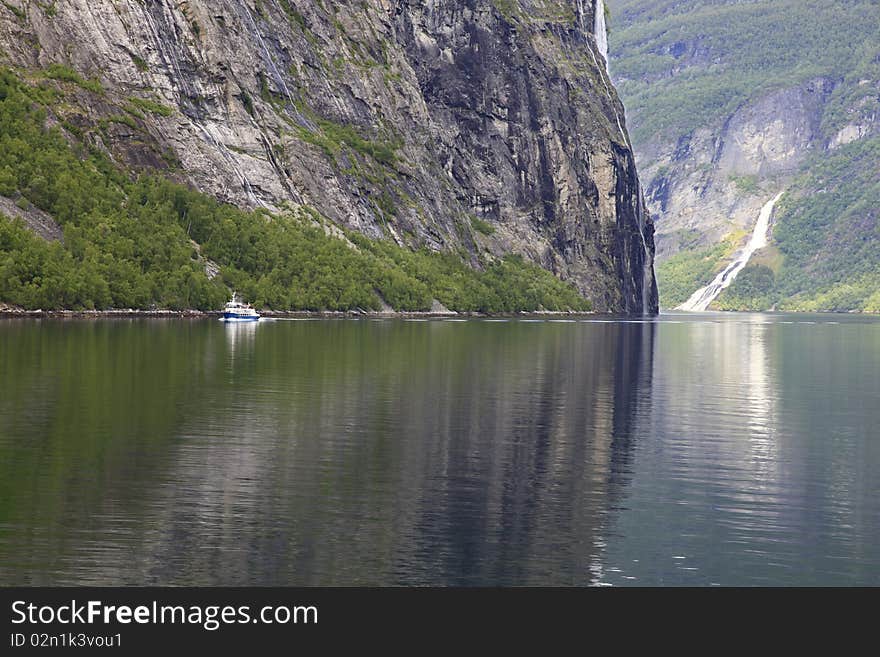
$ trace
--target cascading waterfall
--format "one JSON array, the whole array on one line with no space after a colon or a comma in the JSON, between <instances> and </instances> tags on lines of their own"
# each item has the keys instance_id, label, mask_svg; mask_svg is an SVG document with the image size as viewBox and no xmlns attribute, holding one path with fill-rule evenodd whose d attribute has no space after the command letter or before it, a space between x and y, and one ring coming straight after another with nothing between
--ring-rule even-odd
<instances>
[{"instance_id":1,"label":"cascading waterfall","mask_svg":"<svg viewBox=\"0 0 880 657\"><path fill-rule=\"evenodd\" d=\"M272 74L274 83L283 91L289 102L288 110L293 114L298 124L309 129L314 129L315 125L298 110L292 94L278 68L274 58L270 52L256 23L250 11L246 6L241 6L237 1L233 1L233 9L240 13L244 13L251 27L252 32L260 45L262 52L266 59L269 69ZM272 0L274 6L281 16L284 12L283 9L278 5L277 0Z\"/></svg>"},{"instance_id":2,"label":"cascading waterfall","mask_svg":"<svg viewBox=\"0 0 880 657\"><path fill-rule=\"evenodd\" d=\"M731 285L740 272L748 263L755 251L767 246L769 225L776 204L784 192L780 192L762 207L752 235L747 245L723 271L718 274L710 284L698 290L683 304L677 307L677 310L701 312L706 311L711 304L719 295L722 291Z\"/></svg>"},{"instance_id":3,"label":"cascading waterfall","mask_svg":"<svg viewBox=\"0 0 880 657\"><path fill-rule=\"evenodd\" d=\"M608 53L607 34L605 30L604 9L604 0L596 0L594 7L595 16L593 32L600 53L603 57L604 65L600 65L593 48L587 48L597 69L608 98L613 98L606 76L608 71ZM583 0L577 0L578 24L583 33L587 33ZM631 151L632 146L624 129L619 115L612 101L612 109L621 136ZM598 33L598 27L601 17L601 31L602 39L600 43ZM602 75L603 69L606 75Z\"/></svg>"},{"instance_id":4,"label":"cascading waterfall","mask_svg":"<svg viewBox=\"0 0 880 657\"><path fill-rule=\"evenodd\" d=\"M645 218L643 210L645 206L644 202L643 191L640 185L638 200L639 205L637 209L637 219L643 250L644 258L642 268L642 315L646 316L650 315L649 298L651 283L653 275L652 266L652 258L645 237Z\"/></svg>"},{"instance_id":5,"label":"cascading waterfall","mask_svg":"<svg viewBox=\"0 0 880 657\"><path fill-rule=\"evenodd\" d=\"M267 47L261 33L256 24L250 11L247 7L243 7L242 12L247 18L254 34L266 58L268 65L272 72L274 81L285 94L292 105L294 103L293 98L283 78L277 68L276 64ZM281 11L279 6L278 10Z\"/></svg>"},{"instance_id":6,"label":"cascading waterfall","mask_svg":"<svg viewBox=\"0 0 880 657\"><path fill-rule=\"evenodd\" d=\"M608 51L607 28L605 18L605 9L604 0L596 0L594 6L594 34L599 51L605 61L606 71L607 73L609 64L608 57Z\"/></svg>"},{"instance_id":7,"label":"cascading waterfall","mask_svg":"<svg viewBox=\"0 0 880 657\"><path fill-rule=\"evenodd\" d=\"M161 32L156 23L150 9L145 7L143 11L148 23L158 50L160 57L167 68L172 70L175 76L171 81L172 87L175 87L175 80L184 80L179 66L176 55L170 52L166 45Z\"/></svg>"},{"instance_id":8,"label":"cascading waterfall","mask_svg":"<svg viewBox=\"0 0 880 657\"><path fill-rule=\"evenodd\" d=\"M250 182L241 170L226 145L221 142L205 125L192 121L190 122L222 156L238 179L250 202L256 206L267 208L269 207L257 197Z\"/></svg>"},{"instance_id":9,"label":"cascading waterfall","mask_svg":"<svg viewBox=\"0 0 880 657\"><path fill-rule=\"evenodd\" d=\"M578 27L584 32L586 32L586 23L584 5L584 0L576 0L577 20Z\"/></svg>"}]
</instances>

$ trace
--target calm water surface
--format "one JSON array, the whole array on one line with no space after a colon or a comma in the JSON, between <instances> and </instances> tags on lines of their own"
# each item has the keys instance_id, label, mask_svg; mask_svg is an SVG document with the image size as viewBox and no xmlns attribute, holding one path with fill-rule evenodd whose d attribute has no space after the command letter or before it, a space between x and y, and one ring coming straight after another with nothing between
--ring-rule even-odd
<instances>
[{"instance_id":1,"label":"calm water surface","mask_svg":"<svg viewBox=\"0 0 880 657\"><path fill-rule=\"evenodd\" d=\"M764 315L666 315L657 321L447 321L361 320L274 321L231 327L212 320L0 321L0 584L158 584L729 585L880 584L880 321L871 318Z\"/></svg>"}]
</instances>

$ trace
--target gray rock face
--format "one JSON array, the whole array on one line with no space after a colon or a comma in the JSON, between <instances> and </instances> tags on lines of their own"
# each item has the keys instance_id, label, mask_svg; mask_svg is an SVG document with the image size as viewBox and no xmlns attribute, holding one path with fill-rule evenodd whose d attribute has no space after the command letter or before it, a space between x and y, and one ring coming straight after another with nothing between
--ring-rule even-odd
<instances>
[{"instance_id":1,"label":"gray rock face","mask_svg":"<svg viewBox=\"0 0 880 657\"><path fill-rule=\"evenodd\" d=\"M139 97L160 106L141 106L136 129L116 124L91 138L115 157L133 167L166 167L199 189L235 204L279 209L288 204L309 204L340 225L374 237L389 237L404 245L464 251L474 265L508 253L517 253L572 281L600 310L631 313L656 312L657 294L653 274L653 225L646 212L619 101L595 48L593 5L582 0L495 2L484 0L385 0L329 2L314 0L70 0L52 5L53 11L32 2L9 0L0 10L0 62L30 71L60 62L102 82L106 94L78 93L67 121L87 128Z\"/></svg>"},{"instance_id":2,"label":"gray rock face","mask_svg":"<svg viewBox=\"0 0 880 657\"><path fill-rule=\"evenodd\" d=\"M820 126L823 108L833 90L833 83L823 79L817 79L796 87L777 91L741 107L718 127L699 129L676 144L648 145L640 155L646 171L648 206L663 219L658 224L658 257L664 258L675 253L684 246L716 243L731 233L741 233L745 240L765 202L781 191L814 149L823 147ZM698 235L698 242L690 241Z\"/></svg>"},{"instance_id":3,"label":"gray rock face","mask_svg":"<svg viewBox=\"0 0 880 657\"><path fill-rule=\"evenodd\" d=\"M29 229L47 241L59 241L63 239L63 232L60 226L47 213L32 205L22 208L17 205L12 199L0 196L0 213L8 217L21 220Z\"/></svg>"}]
</instances>

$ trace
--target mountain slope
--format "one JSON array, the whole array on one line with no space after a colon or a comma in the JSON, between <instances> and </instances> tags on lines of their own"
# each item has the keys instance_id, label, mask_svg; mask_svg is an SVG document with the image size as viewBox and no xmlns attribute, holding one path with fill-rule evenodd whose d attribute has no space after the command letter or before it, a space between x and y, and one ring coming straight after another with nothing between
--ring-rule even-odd
<instances>
[{"instance_id":1,"label":"mountain slope","mask_svg":"<svg viewBox=\"0 0 880 657\"><path fill-rule=\"evenodd\" d=\"M99 97L104 90L67 69L54 67L33 80L21 80L14 72L0 69L0 301L31 309L94 308L126 308L217 309L228 297L227 285L245 293L256 305L279 309L333 310L382 309L384 303L399 311L422 311L434 308L434 297L449 309L460 311L509 312L525 310L589 310L589 302L548 272L515 256L505 256L478 270L467 266L457 255L426 251L412 252L387 240L372 240L352 231L344 232L307 205L272 214L265 210L245 211L146 172L135 178L112 161L103 150L73 137L87 135L63 118L60 126L55 112L79 87ZM157 104L128 105L99 124L101 134L117 125L136 131L146 111L169 113Z\"/></svg>"},{"instance_id":2,"label":"mountain slope","mask_svg":"<svg viewBox=\"0 0 880 657\"><path fill-rule=\"evenodd\" d=\"M10 0L0 4L0 60L24 79L49 78L66 86L63 102L49 105L49 117L73 140L100 151L127 171L157 171L242 208L264 208L274 215L304 207L315 208L334 230L352 231L404 247L459 254L467 264L483 271L508 254L519 255L571 283L600 310L639 313L655 309L652 225L644 211L633 157L621 122L623 110L596 54L592 7L581 1L370 2L171 0L75 0L47 5Z\"/></svg>"},{"instance_id":3,"label":"mountain slope","mask_svg":"<svg viewBox=\"0 0 880 657\"><path fill-rule=\"evenodd\" d=\"M867 0L774 0L758 2L725 0L659 0L647 3L627 0L610 0L612 73L625 100L649 205L657 221L658 273L664 307L674 307L712 279L747 240L763 204L786 189L775 213L770 248L761 251L733 286L721 294L715 307L748 309L861 310L873 308L872 295L880 276L876 258L863 256L879 252L876 209L877 162L870 157L880 136L880 4ZM837 293L841 286L855 286L860 292ZM847 182L845 191L827 184Z\"/></svg>"}]
</instances>

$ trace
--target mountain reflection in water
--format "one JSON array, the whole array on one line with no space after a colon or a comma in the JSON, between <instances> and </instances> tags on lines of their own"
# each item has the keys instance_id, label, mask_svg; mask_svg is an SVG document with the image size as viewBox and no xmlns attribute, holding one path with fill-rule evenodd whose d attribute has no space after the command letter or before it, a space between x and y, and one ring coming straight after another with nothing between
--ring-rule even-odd
<instances>
[{"instance_id":1,"label":"mountain reflection in water","mask_svg":"<svg viewBox=\"0 0 880 657\"><path fill-rule=\"evenodd\" d=\"M0 522L0 584L439 584L444 585L878 583L878 467L876 398L880 393L880 322L809 323L780 316L670 316L656 321L443 321L359 320L275 321L227 326L215 321L0 322L0 442L3 512ZM817 392L834 388L850 400L837 406L833 422L815 421Z\"/></svg>"}]
</instances>

